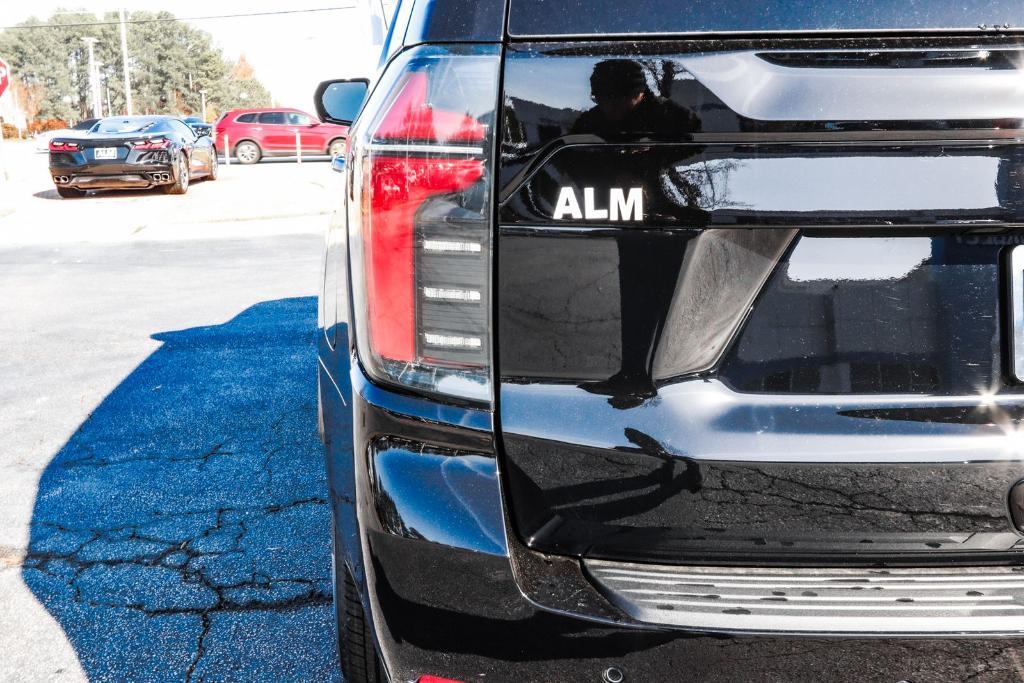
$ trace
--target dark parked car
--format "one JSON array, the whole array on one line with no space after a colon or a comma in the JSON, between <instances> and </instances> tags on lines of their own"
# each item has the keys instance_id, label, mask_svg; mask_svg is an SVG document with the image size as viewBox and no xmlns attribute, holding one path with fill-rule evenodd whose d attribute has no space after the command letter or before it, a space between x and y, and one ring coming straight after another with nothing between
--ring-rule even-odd
<instances>
[{"instance_id":1,"label":"dark parked car","mask_svg":"<svg viewBox=\"0 0 1024 683\"><path fill-rule=\"evenodd\" d=\"M192 178L204 177L215 181L218 171L217 153L211 137L199 135L181 120L165 116L105 117L85 134L72 137L58 136L51 140L49 168L58 193L63 198L81 197L89 189L145 189L159 186L168 194L185 194Z\"/></svg>"},{"instance_id":2,"label":"dark parked car","mask_svg":"<svg viewBox=\"0 0 1024 683\"><path fill-rule=\"evenodd\" d=\"M254 164L266 156L290 156L295 154L298 146L303 154L318 155L326 154L335 157L343 152L349 127L323 122L301 110L280 108L275 109L242 109L229 111L220 117L216 124L216 139L223 147L225 138L233 155L241 164Z\"/></svg>"},{"instance_id":3,"label":"dark parked car","mask_svg":"<svg viewBox=\"0 0 1024 683\"><path fill-rule=\"evenodd\" d=\"M190 116L183 119L182 120L187 124L199 135L212 136L214 127L213 124L205 122L202 118L194 116Z\"/></svg>"},{"instance_id":4,"label":"dark parked car","mask_svg":"<svg viewBox=\"0 0 1024 683\"><path fill-rule=\"evenodd\" d=\"M331 230L321 311L319 394L334 514L335 594L343 665L347 681L858 681L1007 680L1019 676L1024 613L1024 312L1023 4L1016 2L615 2L608 0L414 0L397 9L377 80L352 127L346 168L347 224ZM359 84L323 83L317 95L324 120L348 121Z\"/></svg>"}]
</instances>

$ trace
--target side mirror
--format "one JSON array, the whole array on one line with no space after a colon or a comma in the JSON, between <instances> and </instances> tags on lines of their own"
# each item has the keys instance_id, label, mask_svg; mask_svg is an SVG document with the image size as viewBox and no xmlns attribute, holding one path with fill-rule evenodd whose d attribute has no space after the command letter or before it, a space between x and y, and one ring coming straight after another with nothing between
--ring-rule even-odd
<instances>
[{"instance_id":1,"label":"side mirror","mask_svg":"<svg viewBox=\"0 0 1024 683\"><path fill-rule=\"evenodd\" d=\"M368 79L342 79L322 82L317 88L314 98L317 113L321 121L341 125L350 125L355 119L366 97L369 83Z\"/></svg>"}]
</instances>

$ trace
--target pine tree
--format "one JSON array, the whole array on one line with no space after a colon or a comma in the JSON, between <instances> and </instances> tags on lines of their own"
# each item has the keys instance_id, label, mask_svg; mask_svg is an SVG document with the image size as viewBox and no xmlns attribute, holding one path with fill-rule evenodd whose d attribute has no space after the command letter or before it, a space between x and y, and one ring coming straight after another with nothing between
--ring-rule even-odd
<instances>
[{"instance_id":1,"label":"pine tree","mask_svg":"<svg viewBox=\"0 0 1024 683\"><path fill-rule=\"evenodd\" d=\"M206 90L207 114L212 120L216 113L235 107L270 106L270 94L256 78L244 57L234 64L227 61L206 32L174 19L170 12L132 12L127 19L134 22L128 25L128 49L134 113L199 114L201 109L201 90ZM100 19L89 13L60 13L45 21L32 18L0 34L0 52L10 64L22 87L33 93L39 119L57 118L75 122L90 115L89 101L88 54L82 37L97 37L95 58L99 64L104 103L108 99L114 112L124 112L123 74L117 13L108 13Z\"/></svg>"}]
</instances>

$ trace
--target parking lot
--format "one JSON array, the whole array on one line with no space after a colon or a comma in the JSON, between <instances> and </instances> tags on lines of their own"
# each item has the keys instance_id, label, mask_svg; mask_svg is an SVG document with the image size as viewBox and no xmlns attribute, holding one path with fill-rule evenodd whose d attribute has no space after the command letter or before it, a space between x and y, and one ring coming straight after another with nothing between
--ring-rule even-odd
<instances>
[{"instance_id":1,"label":"parking lot","mask_svg":"<svg viewBox=\"0 0 1024 683\"><path fill-rule=\"evenodd\" d=\"M334 680L338 677L331 600L328 503L321 451L316 434L315 362L316 296L321 269L323 232L336 201L338 176L324 162L278 162L226 167L216 182L197 181L185 196L122 192L59 200L46 171L46 157L27 145L7 143L4 149L9 180L0 183L0 534L0 680Z\"/></svg>"}]
</instances>

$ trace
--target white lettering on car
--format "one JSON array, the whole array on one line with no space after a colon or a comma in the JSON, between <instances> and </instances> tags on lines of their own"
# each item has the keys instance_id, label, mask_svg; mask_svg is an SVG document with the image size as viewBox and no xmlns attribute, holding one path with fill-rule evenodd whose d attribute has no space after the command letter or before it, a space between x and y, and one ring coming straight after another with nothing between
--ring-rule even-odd
<instances>
[{"instance_id":1,"label":"white lettering on car","mask_svg":"<svg viewBox=\"0 0 1024 683\"><path fill-rule=\"evenodd\" d=\"M625 221L643 221L643 188L631 188L627 190L620 188L611 188L609 192L608 208L597 208L594 187L583 188L583 206L582 210L575 190L570 187L561 187L553 216L554 220L575 219Z\"/></svg>"}]
</instances>

